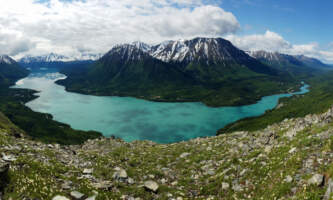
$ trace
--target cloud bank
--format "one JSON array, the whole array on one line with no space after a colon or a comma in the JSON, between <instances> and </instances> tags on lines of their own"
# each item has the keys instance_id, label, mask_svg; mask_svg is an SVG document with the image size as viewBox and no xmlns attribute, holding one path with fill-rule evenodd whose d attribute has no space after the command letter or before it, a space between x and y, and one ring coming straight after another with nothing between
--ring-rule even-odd
<instances>
[{"instance_id":1,"label":"cloud bank","mask_svg":"<svg viewBox=\"0 0 333 200\"><path fill-rule=\"evenodd\" d=\"M314 42L306 44L302 44L298 45L292 44L286 40L280 35L274 32L268 30L263 34L256 34L243 36L231 35L227 35L226 39L230 40L234 45L241 49L248 51L252 51L263 50L267 51L284 53L294 55L305 55L311 57L317 58L326 62L333 62L333 49L323 50L318 43Z\"/></svg>"},{"instance_id":2,"label":"cloud bank","mask_svg":"<svg viewBox=\"0 0 333 200\"><path fill-rule=\"evenodd\" d=\"M0 10L0 44L1 54L5 53L14 56L25 54L31 54L35 55L50 51L62 54L89 53L100 53L105 52L110 49L113 44L129 42L138 40L150 43L156 43L164 40L184 38L189 38L197 36L219 36L236 32L240 27L239 22L233 14L225 11L221 8L216 6L203 4L201 0L139 0L90 0L84 1L78 0L68 1L52 0L44 2L32 0L12 0L10 1L0 0L1 5Z\"/></svg>"},{"instance_id":3,"label":"cloud bank","mask_svg":"<svg viewBox=\"0 0 333 200\"><path fill-rule=\"evenodd\" d=\"M287 41L279 34L271 31L261 34L239 36L235 33L240 29L240 24L233 14L214 4L214 0L23 0L0 0L0 54L8 54L17 58L27 54L34 55L46 54L52 52L69 56L79 57L79 55L93 53L105 53L115 44L139 41L154 44L167 40L186 39L200 36L205 37L225 37L230 40L237 46L244 50L260 50L277 51L292 54L303 54L321 59L333 63L333 43L324 50L316 43L294 45Z\"/></svg>"}]
</instances>

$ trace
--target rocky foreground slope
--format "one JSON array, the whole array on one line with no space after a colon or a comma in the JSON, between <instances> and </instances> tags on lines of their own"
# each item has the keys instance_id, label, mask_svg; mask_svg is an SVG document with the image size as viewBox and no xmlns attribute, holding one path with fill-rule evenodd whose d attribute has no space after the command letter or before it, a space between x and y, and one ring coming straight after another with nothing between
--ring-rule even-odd
<instances>
[{"instance_id":1,"label":"rocky foreground slope","mask_svg":"<svg viewBox=\"0 0 333 200\"><path fill-rule=\"evenodd\" d=\"M161 145L146 141L127 143L120 140L103 138L89 141L79 146L62 146L55 144L43 144L29 139L23 136L20 131L3 118L6 126L1 126L0 137L0 186L2 199L90 199L220 199L330 199L333 188L333 129L333 107L325 113L318 115L309 115L304 118L289 119L256 132L239 132L207 138L201 138L179 143Z\"/></svg>"}]
</instances>

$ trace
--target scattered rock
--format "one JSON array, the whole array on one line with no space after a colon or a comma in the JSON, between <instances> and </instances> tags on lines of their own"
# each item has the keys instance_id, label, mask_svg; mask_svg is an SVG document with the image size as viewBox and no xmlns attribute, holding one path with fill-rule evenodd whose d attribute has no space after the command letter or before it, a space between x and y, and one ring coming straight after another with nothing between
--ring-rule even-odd
<instances>
[{"instance_id":1,"label":"scattered rock","mask_svg":"<svg viewBox=\"0 0 333 200\"><path fill-rule=\"evenodd\" d=\"M324 180L324 176L320 174L316 174L312 176L313 177L308 180L308 184L311 185L321 186L323 184Z\"/></svg>"},{"instance_id":2,"label":"scattered rock","mask_svg":"<svg viewBox=\"0 0 333 200\"><path fill-rule=\"evenodd\" d=\"M295 147L294 147L290 149L289 152L291 154L296 152L297 148Z\"/></svg>"},{"instance_id":3,"label":"scattered rock","mask_svg":"<svg viewBox=\"0 0 333 200\"><path fill-rule=\"evenodd\" d=\"M188 155L192 155L190 153L186 152L182 153L180 156L180 158L184 158L190 156Z\"/></svg>"},{"instance_id":4,"label":"scattered rock","mask_svg":"<svg viewBox=\"0 0 333 200\"><path fill-rule=\"evenodd\" d=\"M264 151L267 153L270 153L272 149L272 146L266 146Z\"/></svg>"},{"instance_id":5,"label":"scattered rock","mask_svg":"<svg viewBox=\"0 0 333 200\"><path fill-rule=\"evenodd\" d=\"M134 184L135 182L133 178L128 178L127 183L130 184Z\"/></svg>"},{"instance_id":6,"label":"scattered rock","mask_svg":"<svg viewBox=\"0 0 333 200\"><path fill-rule=\"evenodd\" d=\"M72 182L70 181L66 181L61 185L62 189L67 190L71 189L72 187Z\"/></svg>"},{"instance_id":7,"label":"scattered rock","mask_svg":"<svg viewBox=\"0 0 333 200\"><path fill-rule=\"evenodd\" d=\"M16 156L10 155L3 155L2 159L6 162L13 162L17 160L15 157Z\"/></svg>"},{"instance_id":8,"label":"scattered rock","mask_svg":"<svg viewBox=\"0 0 333 200\"><path fill-rule=\"evenodd\" d=\"M70 199L64 196L58 195L54 197L53 196L52 200L70 200Z\"/></svg>"},{"instance_id":9,"label":"scattered rock","mask_svg":"<svg viewBox=\"0 0 333 200\"><path fill-rule=\"evenodd\" d=\"M97 197L97 195L92 195L94 196L89 197L86 199L84 200L95 200Z\"/></svg>"},{"instance_id":10,"label":"scattered rock","mask_svg":"<svg viewBox=\"0 0 333 200\"><path fill-rule=\"evenodd\" d=\"M83 174L92 174L93 173L93 169L84 169L83 172Z\"/></svg>"},{"instance_id":11,"label":"scattered rock","mask_svg":"<svg viewBox=\"0 0 333 200\"><path fill-rule=\"evenodd\" d=\"M243 169L240 173L240 176L244 176L247 172L248 170L247 169Z\"/></svg>"},{"instance_id":12,"label":"scattered rock","mask_svg":"<svg viewBox=\"0 0 333 200\"><path fill-rule=\"evenodd\" d=\"M174 186L178 185L178 181L175 181L170 184L173 186Z\"/></svg>"},{"instance_id":13,"label":"scattered rock","mask_svg":"<svg viewBox=\"0 0 333 200\"><path fill-rule=\"evenodd\" d=\"M310 159L306 160L305 164L305 168L309 168L309 169L313 168L314 162L314 160L313 159Z\"/></svg>"},{"instance_id":14,"label":"scattered rock","mask_svg":"<svg viewBox=\"0 0 333 200\"><path fill-rule=\"evenodd\" d=\"M71 197L78 200L82 199L85 195L77 191L72 191L70 194Z\"/></svg>"},{"instance_id":15,"label":"scattered rock","mask_svg":"<svg viewBox=\"0 0 333 200\"><path fill-rule=\"evenodd\" d=\"M97 189L106 190L110 190L113 186L112 182L110 181L100 181L102 182L94 183L93 182L92 186Z\"/></svg>"},{"instance_id":16,"label":"scattered rock","mask_svg":"<svg viewBox=\"0 0 333 200\"><path fill-rule=\"evenodd\" d=\"M124 169L118 168L117 168L115 173L113 174L113 178L116 180L121 181L125 181L128 177L127 173Z\"/></svg>"},{"instance_id":17,"label":"scattered rock","mask_svg":"<svg viewBox=\"0 0 333 200\"><path fill-rule=\"evenodd\" d=\"M293 179L289 174L285 179L285 182L290 183L294 180Z\"/></svg>"},{"instance_id":18,"label":"scattered rock","mask_svg":"<svg viewBox=\"0 0 333 200\"><path fill-rule=\"evenodd\" d=\"M230 188L230 184L225 182L222 182L222 190L228 190Z\"/></svg>"},{"instance_id":19,"label":"scattered rock","mask_svg":"<svg viewBox=\"0 0 333 200\"><path fill-rule=\"evenodd\" d=\"M329 179L327 189L323 198L323 200L329 200L330 199L333 192L333 183L332 179Z\"/></svg>"},{"instance_id":20,"label":"scattered rock","mask_svg":"<svg viewBox=\"0 0 333 200\"><path fill-rule=\"evenodd\" d=\"M159 186L156 182L152 181L148 181L144 182L144 187L148 190L149 190L153 192L157 192L157 191L159 187Z\"/></svg>"},{"instance_id":21,"label":"scattered rock","mask_svg":"<svg viewBox=\"0 0 333 200\"><path fill-rule=\"evenodd\" d=\"M238 183L234 183L232 187L232 188L235 192L239 192L243 191L243 187L239 184Z\"/></svg>"}]
</instances>

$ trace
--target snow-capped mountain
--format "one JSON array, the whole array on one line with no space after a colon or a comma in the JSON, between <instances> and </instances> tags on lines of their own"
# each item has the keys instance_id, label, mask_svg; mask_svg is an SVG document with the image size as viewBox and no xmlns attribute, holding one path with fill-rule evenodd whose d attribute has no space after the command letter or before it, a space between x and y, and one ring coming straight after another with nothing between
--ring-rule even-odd
<instances>
[{"instance_id":1,"label":"snow-capped mountain","mask_svg":"<svg viewBox=\"0 0 333 200\"><path fill-rule=\"evenodd\" d=\"M249 56L245 53L234 46L228 41L221 38L194 38L196 39L189 40L167 41L155 46L153 46L150 52L151 55L156 58L166 62L179 62L187 64L194 62L212 64L219 64L232 61L243 60L249 60Z\"/></svg>"},{"instance_id":2,"label":"snow-capped mountain","mask_svg":"<svg viewBox=\"0 0 333 200\"><path fill-rule=\"evenodd\" d=\"M9 64L9 65L17 63L16 62L16 61L12 59L12 58L7 55L0 55L0 64Z\"/></svg>"},{"instance_id":3,"label":"snow-capped mountain","mask_svg":"<svg viewBox=\"0 0 333 200\"><path fill-rule=\"evenodd\" d=\"M103 55L101 54L82 54L78 56L74 57L72 57L51 53L49 54L40 56L31 56L29 55L22 58L18 61L21 63L29 64L30 63L40 63L59 62L67 62L71 61L88 60L97 60Z\"/></svg>"},{"instance_id":4,"label":"snow-capped mountain","mask_svg":"<svg viewBox=\"0 0 333 200\"><path fill-rule=\"evenodd\" d=\"M108 66L118 66L112 68L115 72L124 66L136 66L138 70L143 63L153 66L157 63L165 63L167 66L175 69L196 81L208 83L219 83L227 77L234 77L234 78L243 74L247 71L247 73L257 73L269 75L273 75L277 74L277 71L261 63L233 45L228 41L221 38L196 38L192 40L167 41L150 48L147 44L137 42L132 44L124 44L115 46L97 62L101 64L97 68L103 66L109 70L112 69ZM148 74L143 72L144 76L148 76ZM134 72L134 68L129 70ZM228 71L232 70L233 74Z\"/></svg>"},{"instance_id":5,"label":"snow-capped mountain","mask_svg":"<svg viewBox=\"0 0 333 200\"><path fill-rule=\"evenodd\" d=\"M56 62L60 61L62 62L71 61L72 59L68 57L63 55L59 55L54 53L49 53L51 54L40 56L29 56L29 55L24 57L19 60L20 63L26 63L43 62Z\"/></svg>"},{"instance_id":6,"label":"snow-capped mountain","mask_svg":"<svg viewBox=\"0 0 333 200\"><path fill-rule=\"evenodd\" d=\"M145 52L150 53L152 46L149 45L145 43L138 41L132 43L130 44Z\"/></svg>"},{"instance_id":7,"label":"snow-capped mountain","mask_svg":"<svg viewBox=\"0 0 333 200\"><path fill-rule=\"evenodd\" d=\"M194 38L196 39L188 40L166 41L160 44L153 46L140 42L136 42L129 44L117 45L111 49L117 48L119 51L119 47L128 48L128 46L137 47L135 48L149 54L153 57L159 60L169 63L181 63L185 65L193 62L198 63L204 63L208 65L215 64L224 64L232 62L240 63L240 61L245 62L252 59L245 53L234 46L228 41L221 38ZM126 55L131 57L130 53ZM137 51L133 52L137 54Z\"/></svg>"},{"instance_id":8,"label":"snow-capped mountain","mask_svg":"<svg viewBox=\"0 0 333 200\"><path fill-rule=\"evenodd\" d=\"M20 66L15 60L10 57L6 55L0 55L0 84L1 88L3 86L9 87L8 86L15 84L16 81L28 75L29 73L29 71Z\"/></svg>"},{"instance_id":9,"label":"snow-capped mountain","mask_svg":"<svg viewBox=\"0 0 333 200\"><path fill-rule=\"evenodd\" d=\"M274 65L280 64L278 65L291 65L300 66L319 67L329 67L320 61L320 60L302 55L290 55L284 54L277 52L270 52L264 51L260 50L262 51L251 51L247 52L250 56L263 62Z\"/></svg>"},{"instance_id":10,"label":"snow-capped mountain","mask_svg":"<svg viewBox=\"0 0 333 200\"><path fill-rule=\"evenodd\" d=\"M151 57L148 53L141 49L141 48L145 46L141 46L141 44L139 44L139 48L137 45L129 44L124 44L120 45L117 45L112 48L109 52L102 57L102 59L105 58L109 59L122 60L123 63L127 63L140 60Z\"/></svg>"},{"instance_id":11,"label":"snow-capped mountain","mask_svg":"<svg viewBox=\"0 0 333 200\"><path fill-rule=\"evenodd\" d=\"M295 56L284 54L277 52L272 52L264 51L260 50L262 51L248 51L247 53L252 57L261 61L271 64L277 64L284 65L288 64L299 65L299 66L304 64Z\"/></svg>"},{"instance_id":12,"label":"snow-capped mountain","mask_svg":"<svg viewBox=\"0 0 333 200\"><path fill-rule=\"evenodd\" d=\"M271 52L265 51L259 50L261 51L246 51L247 54L254 58L263 58L270 61L274 61L279 60L279 58L281 54L277 52Z\"/></svg>"}]
</instances>

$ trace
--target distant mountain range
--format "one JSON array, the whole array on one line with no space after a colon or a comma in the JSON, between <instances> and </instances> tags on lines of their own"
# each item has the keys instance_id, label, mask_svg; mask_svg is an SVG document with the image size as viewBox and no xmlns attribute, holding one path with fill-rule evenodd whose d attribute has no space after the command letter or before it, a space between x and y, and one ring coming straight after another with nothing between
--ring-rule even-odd
<instances>
[{"instance_id":1,"label":"distant mountain range","mask_svg":"<svg viewBox=\"0 0 333 200\"><path fill-rule=\"evenodd\" d=\"M247 52L249 55L261 61L272 64L273 65L280 65L284 64L288 65L292 64L293 65L297 65L302 66L300 65L316 68L314 67L318 67L327 68L328 66L319 60L314 58L312 58L302 55L296 55L296 56L284 54L276 52L258 51L250 51L252 52Z\"/></svg>"},{"instance_id":2,"label":"distant mountain range","mask_svg":"<svg viewBox=\"0 0 333 200\"><path fill-rule=\"evenodd\" d=\"M276 52L257 51L253 51L251 52L247 52L250 56L270 66L280 70L286 71L292 75L298 77L305 77L323 70L327 70L331 68L331 67L323 63L319 60L314 58L307 57L302 55L296 55L296 56L284 54Z\"/></svg>"},{"instance_id":3,"label":"distant mountain range","mask_svg":"<svg viewBox=\"0 0 333 200\"><path fill-rule=\"evenodd\" d=\"M20 66L17 62L10 57L6 55L0 55L0 88L5 87L7 87L14 84L17 80L24 77L28 75L29 71Z\"/></svg>"},{"instance_id":4,"label":"distant mountain range","mask_svg":"<svg viewBox=\"0 0 333 200\"><path fill-rule=\"evenodd\" d=\"M67 62L71 61L90 60L98 60L101 56L102 58L102 54L83 54L78 57L70 57L53 53L51 53L46 55L40 56L32 56L28 55L18 60L19 63L26 63L24 64L32 63L53 62Z\"/></svg>"},{"instance_id":5,"label":"distant mountain range","mask_svg":"<svg viewBox=\"0 0 333 200\"><path fill-rule=\"evenodd\" d=\"M159 101L202 101L207 104L216 106L242 104L257 101L261 96L286 90L295 84L295 80L284 71L264 64L236 47L230 42L221 38L196 38L192 40L169 41L155 46L150 46L146 44L138 42L130 44L116 45L100 59L90 66L83 69L79 72L76 70L62 70L68 77L68 79L57 82L64 85L69 90L88 94L103 95L132 96Z\"/></svg>"},{"instance_id":6,"label":"distant mountain range","mask_svg":"<svg viewBox=\"0 0 333 200\"><path fill-rule=\"evenodd\" d=\"M76 58L74 57L68 57L66 56L53 53L51 53L46 55L40 56L26 56L22 58L18 61L20 65L26 68L33 69L31 70L42 68L40 67L47 68L54 68L61 69L67 67L76 68L80 68L78 67L88 65L99 59L102 55L103 54L84 54Z\"/></svg>"}]
</instances>

